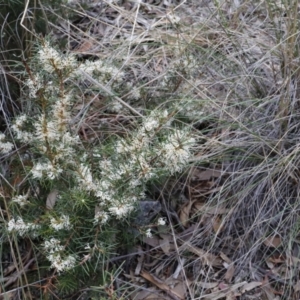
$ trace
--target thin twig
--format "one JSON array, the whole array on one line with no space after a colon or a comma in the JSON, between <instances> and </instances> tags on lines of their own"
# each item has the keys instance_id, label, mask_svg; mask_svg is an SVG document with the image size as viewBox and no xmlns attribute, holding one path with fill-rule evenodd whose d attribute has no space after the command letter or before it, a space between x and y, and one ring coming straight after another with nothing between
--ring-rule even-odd
<instances>
[{"instance_id":1,"label":"thin twig","mask_svg":"<svg viewBox=\"0 0 300 300\"><path fill-rule=\"evenodd\" d=\"M81 74L84 75L87 79L100 88L106 92L111 96L113 97L123 105L127 107L129 109L135 114L141 117L143 117L143 115L141 114L131 106L128 104L123 100L119 97L114 94L110 89L94 79L94 78L84 71L82 70L80 70Z\"/></svg>"}]
</instances>

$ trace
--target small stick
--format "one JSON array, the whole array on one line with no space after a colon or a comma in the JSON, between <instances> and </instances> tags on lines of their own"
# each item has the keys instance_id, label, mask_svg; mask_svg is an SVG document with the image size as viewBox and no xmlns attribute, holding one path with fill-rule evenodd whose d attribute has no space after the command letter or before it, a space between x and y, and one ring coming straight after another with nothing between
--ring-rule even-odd
<instances>
[{"instance_id":1,"label":"small stick","mask_svg":"<svg viewBox=\"0 0 300 300\"><path fill-rule=\"evenodd\" d=\"M94 84L109 94L109 95L113 97L117 100L123 105L125 106L138 116L143 117L143 115L141 114L136 110L124 101L119 97L113 94L113 92L108 88L103 85L97 81L91 76L89 74L82 70L80 70L81 74L83 75Z\"/></svg>"}]
</instances>

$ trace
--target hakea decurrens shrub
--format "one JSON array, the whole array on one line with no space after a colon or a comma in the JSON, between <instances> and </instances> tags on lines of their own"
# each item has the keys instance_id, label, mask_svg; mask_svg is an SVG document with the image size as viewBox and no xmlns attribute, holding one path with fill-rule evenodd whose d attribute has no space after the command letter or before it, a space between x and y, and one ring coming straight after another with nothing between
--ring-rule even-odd
<instances>
[{"instance_id":1,"label":"hakea decurrens shrub","mask_svg":"<svg viewBox=\"0 0 300 300\"><path fill-rule=\"evenodd\" d=\"M32 159L32 166L27 170L32 186L48 186L57 193L54 203L50 206L45 204L47 196L43 196L29 189L26 194L16 194L12 196L11 216L7 226L8 235L14 233L19 236L29 235L43 240L41 247L50 263L50 267L62 272L73 268L89 255L95 253L89 245L93 245L94 249L101 247L101 232L116 222L122 222L135 208L138 201L142 201L145 196L147 183L180 172L187 166L196 142L188 127L174 125L174 112L173 108L156 109L136 121L136 126L123 137L114 136L103 144L95 145L88 151L80 139L73 122L74 115L72 109L76 101L76 93L81 89L97 89L83 77L84 72L106 85L110 84L112 88L125 82L125 74L116 67L100 60L80 62L70 53L64 54L52 47L46 40L38 49L32 61L24 90L28 101L32 103L33 111L24 112L13 120L10 128L16 145L26 144ZM14 144L9 142L4 134L0 134L0 149L2 154L12 151ZM107 105L122 110L122 104L110 99ZM79 243L75 235L86 234ZM41 209L42 202L46 209ZM145 234L149 235L149 228ZM93 230L98 233L92 235Z\"/></svg>"}]
</instances>

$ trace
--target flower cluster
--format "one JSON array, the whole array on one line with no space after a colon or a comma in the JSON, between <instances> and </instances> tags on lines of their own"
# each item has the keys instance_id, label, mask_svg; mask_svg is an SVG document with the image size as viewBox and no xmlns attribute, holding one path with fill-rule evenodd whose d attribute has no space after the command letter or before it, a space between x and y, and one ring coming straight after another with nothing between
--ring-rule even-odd
<instances>
[{"instance_id":1,"label":"flower cluster","mask_svg":"<svg viewBox=\"0 0 300 300\"><path fill-rule=\"evenodd\" d=\"M43 163L38 162L32 169L31 171L33 178L41 179L45 174L49 179L54 179L58 177L63 171L63 170L58 164L54 164L50 161Z\"/></svg>"},{"instance_id":2,"label":"flower cluster","mask_svg":"<svg viewBox=\"0 0 300 300\"><path fill-rule=\"evenodd\" d=\"M29 96L32 98L36 98L38 96L37 94L39 90L43 88L43 86L41 78L39 74L36 74L34 78L30 78L25 81L25 86L26 84L29 90Z\"/></svg>"},{"instance_id":3,"label":"flower cluster","mask_svg":"<svg viewBox=\"0 0 300 300\"><path fill-rule=\"evenodd\" d=\"M46 252L47 258L51 263L51 267L49 268L55 268L59 273L65 271L69 270L75 267L76 263L76 256L72 255L68 255L64 253L65 247L61 245L60 240L59 240L55 238L51 238L50 240L44 242L44 249Z\"/></svg>"},{"instance_id":4,"label":"flower cluster","mask_svg":"<svg viewBox=\"0 0 300 300\"><path fill-rule=\"evenodd\" d=\"M70 222L69 216L65 215L61 215L60 217L56 218L51 218L50 223L50 227L57 231L64 229L68 230L72 228L72 226Z\"/></svg>"},{"instance_id":5,"label":"flower cluster","mask_svg":"<svg viewBox=\"0 0 300 300\"><path fill-rule=\"evenodd\" d=\"M103 211L98 211L95 213L94 222L95 226L97 224L104 224L108 221L109 217L108 213L107 213Z\"/></svg>"},{"instance_id":6,"label":"flower cluster","mask_svg":"<svg viewBox=\"0 0 300 300\"><path fill-rule=\"evenodd\" d=\"M148 228L145 232L145 236L148 238L152 238L152 233L150 228Z\"/></svg>"},{"instance_id":7,"label":"flower cluster","mask_svg":"<svg viewBox=\"0 0 300 300\"><path fill-rule=\"evenodd\" d=\"M81 76L81 71L83 71L92 76L97 78L99 80L106 84L111 80L119 82L119 83L123 81L124 76L124 72L120 71L119 69L100 60L92 61L87 60L83 63L74 71L73 76Z\"/></svg>"},{"instance_id":8,"label":"flower cluster","mask_svg":"<svg viewBox=\"0 0 300 300\"><path fill-rule=\"evenodd\" d=\"M27 195L18 195L12 198L12 202L14 202L21 206L22 207L23 207L28 204L31 203L27 200L29 195L30 194L25 194Z\"/></svg>"},{"instance_id":9,"label":"flower cluster","mask_svg":"<svg viewBox=\"0 0 300 300\"><path fill-rule=\"evenodd\" d=\"M6 137L5 136L3 133L0 133L0 153L6 154L7 153L11 151L13 147L13 144L9 142L6 142L4 141Z\"/></svg>"},{"instance_id":10,"label":"flower cluster","mask_svg":"<svg viewBox=\"0 0 300 300\"><path fill-rule=\"evenodd\" d=\"M166 218L160 218L157 220L157 224L158 226L162 226L166 225Z\"/></svg>"},{"instance_id":11,"label":"flower cluster","mask_svg":"<svg viewBox=\"0 0 300 300\"><path fill-rule=\"evenodd\" d=\"M53 48L48 41L45 41L43 47L41 47L37 54L37 57L40 63L43 67L43 69L50 73L51 73L66 69L73 68L76 66L76 61L74 56L70 54L64 55L63 55Z\"/></svg>"},{"instance_id":12,"label":"flower cluster","mask_svg":"<svg viewBox=\"0 0 300 300\"><path fill-rule=\"evenodd\" d=\"M161 154L166 164L170 167L170 171L172 174L181 171L184 166L188 163L188 160L191 156L191 149L195 144L196 140L192 137L188 137L187 131L183 130L177 130L168 136L166 141L162 143L162 147Z\"/></svg>"},{"instance_id":13,"label":"flower cluster","mask_svg":"<svg viewBox=\"0 0 300 300\"><path fill-rule=\"evenodd\" d=\"M93 179L90 173L86 177L89 182L86 187L94 186L89 190L94 190L95 194L99 200L99 204L102 209L118 219L128 215L135 207L137 201L143 199L146 191L145 189L147 182L157 178L162 174L173 174L182 170L187 165L188 161L192 154L191 150L196 141L187 130L171 129L172 120L167 110L162 111L152 111L150 115L144 119L136 131L132 132L131 137L126 139L120 138L115 142L114 149L110 156L99 162L101 173L101 179ZM94 181L94 185L90 184Z\"/></svg>"},{"instance_id":14,"label":"flower cluster","mask_svg":"<svg viewBox=\"0 0 300 300\"><path fill-rule=\"evenodd\" d=\"M209 109L209 110L213 109L210 107L208 108L206 102L202 100L196 99L184 98L186 99L181 99L176 103L175 104L177 110L183 115L192 121L198 121L200 116L201 117L204 113L204 111Z\"/></svg>"},{"instance_id":15,"label":"flower cluster","mask_svg":"<svg viewBox=\"0 0 300 300\"><path fill-rule=\"evenodd\" d=\"M11 127L15 135L16 139L20 140L26 143L27 142L31 141L32 138L30 133L26 131L23 130L23 128L27 120L27 116L25 115L21 115L15 118L14 123Z\"/></svg>"},{"instance_id":16,"label":"flower cluster","mask_svg":"<svg viewBox=\"0 0 300 300\"><path fill-rule=\"evenodd\" d=\"M18 219L13 218L8 222L7 227L9 232L14 232L20 236L23 236L28 233L32 234L33 236L36 235L36 230L37 230L41 227L37 224L31 223L30 222L26 223L24 221L21 217L16 218Z\"/></svg>"}]
</instances>

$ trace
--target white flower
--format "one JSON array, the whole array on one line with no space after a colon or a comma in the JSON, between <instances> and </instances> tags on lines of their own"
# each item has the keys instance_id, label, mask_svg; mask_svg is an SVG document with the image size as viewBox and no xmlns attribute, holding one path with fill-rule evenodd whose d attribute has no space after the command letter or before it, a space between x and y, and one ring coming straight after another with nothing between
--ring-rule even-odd
<instances>
[{"instance_id":1,"label":"white flower","mask_svg":"<svg viewBox=\"0 0 300 300\"><path fill-rule=\"evenodd\" d=\"M95 216L94 218L94 222L92 223L96 224L101 223L99 224L104 224L108 221L109 217L109 216L106 212L102 211L98 211Z\"/></svg>"},{"instance_id":2,"label":"white flower","mask_svg":"<svg viewBox=\"0 0 300 300\"><path fill-rule=\"evenodd\" d=\"M148 147L150 140L147 133L143 130L145 130L144 128L138 132L131 140L127 141L123 139L116 142L116 152L121 154L125 153L124 154L129 152L132 156L137 152Z\"/></svg>"},{"instance_id":3,"label":"white flower","mask_svg":"<svg viewBox=\"0 0 300 300\"><path fill-rule=\"evenodd\" d=\"M74 145L78 144L80 140L79 137L80 136L72 136L70 132L65 132L61 137L61 142L65 145Z\"/></svg>"},{"instance_id":4,"label":"white flower","mask_svg":"<svg viewBox=\"0 0 300 300\"><path fill-rule=\"evenodd\" d=\"M70 163L75 163L75 162L72 158L75 157L74 156L75 149L70 144L70 146L62 140L60 144L59 144L55 147L56 153L55 158L56 160L63 159L66 161L68 159L68 161ZM46 152L44 151L42 150L42 152ZM72 159L70 159L67 158L71 158Z\"/></svg>"},{"instance_id":5,"label":"white flower","mask_svg":"<svg viewBox=\"0 0 300 300\"><path fill-rule=\"evenodd\" d=\"M51 73L57 70L62 70L68 68L74 68L76 65L76 60L74 56L72 54L62 55L56 50L50 46L49 42L45 42L44 44L38 52L38 58L41 64L41 68L42 66L47 72Z\"/></svg>"},{"instance_id":6,"label":"white flower","mask_svg":"<svg viewBox=\"0 0 300 300\"><path fill-rule=\"evenodd\" d=\"M60 244L60 240L59 240L55 238L51 238L50 240L44 242L44 248L47 253L47 258L51 263L51 268L55 268L59 272L65 271L70 269L74 267L76 262L76 257L71 255L65 256L64 256L62 252L66 248Z\"/></svg>"},{"instance_id":7,"label":"white flower","mask_svg":"<svg viewBox=\"0 0 300 300\"><path fill-rule=\"evenodd\" d=\"M95 193L96 197L100 198L101 202L110 201L112 200L113 192L110 190L105 189L101 187L101 180L100 183L100 187L99 185L95 191Z\"/></svg>"},{"instance_id":8,"label":"white flower","mask_svg":"<svg viewBox=\"0 0 300 300\"><path fill-rule=\"evenodd\" d=\"M162 226L166 224L166 219L164 218L159 218L157 221L157 225L161 225Z\"/></svg>"},{"instance_id":9,"label":"white flower","mask_svg":"<svg viewBox=\"0 0 300 300\"><path fill-rule=\"evenodd\" d=\"M130 147L125 140L119 140L116 144L116 152L122 154L120 153L125 153L130 151Z\"/></svg>"},{"instance_id":10,"label":"white flower","mask_svg":"<svg viewBox=\"0 0 300 300\"><path fill-rule=\"evenodd\" d=\"M180 22L181 18L180 17L173 14L168 14L168 17L171 22L171 23L178 24Z\"/></svg>"},{"instance_id":11,"label":"white flower","mask_svg":"<svg viewBox=\"0 0 300 300\"><path fill-rule=\"evenodd\" d=\"M58 273L69 270L75 267L76 261L76 257L71 255L66 256L68 257L63 258L60 253L54 253L56 254L51 254L47 256L47 258L52 264L51 263L51 268L55 268L58 272Z\"/></svg>"},{"instance_id":12,"label":"white flower","mask_svg":"<svg viewBox=\"0 0 300 300\"><path fill-rule=\"evenodd\" d=\"M190 148L193 147L196 141L193 137L188 137L188 133L182 130L177 130L169 136L167 141L161 144L162 149L161 154L164 159L163 161L171 173L181 171L182 167L188 163L188 159L191 157L191 153Z\"/></svg>"},{"instance_id":13,"label":"white flower","mask_svg":"<svg viewBox=\"0 0 300 300\"><path fill-rule=\"evenodd\" d=\"M69 216L63 215L58 218L51 218L50 222L51 224L50 226L56 231L64 229L68 229L72 228L72 226L69 219Z\"/></svg>"},{"instance_id":14,"label":"white flower","mask_svg":"<svg viewBox=\"0 0 300 300\"><path fill-rule=\"evenodd\" d=\"M20 116L16 117L15 122L14 122L17 127L20 128L22 127L27 120L27 116L25 115L18 115Z\"/></svg>"},{"instance_id":15,"label":"white flower","mask_svg":"<svg viewBox=\"0 0 300 300\"><path fill-rule=\"evenodd\" d=\"M84 63L80 64L77 70L75 70L75 74L78 75L80 75L80 71L83 71L92 76L94 71L95 71L97 67L95 66L97 66L96 62L92 62L88 60L87 59Z\"/></svg>"},{"instance_id":16,"label":"white flower","mask_svg":"<svg viewBox=\"0 0 300 300\"><path fill-rule=\"evenodd\" d=\"M108 64L100 60L93 61L89 61L87 60L79 66L79 67L73 74L76 76L80 75L82 70L92 76L97 76L105 83L107 83L112 79L118 82L122 82L124 75L124 73L114 66L110 64Z\"/></svg>"},{"instance_id":17,"label":"white flower","mask_svg":"<svg viewBox=\"0 0 300 300\"><path fill-rule=\"evenodd\" d=\"M50 141L54 141L58 140L60 136L58 132L57 124L53 121L48 121L45 115L46 114L42 114L37 122L35 122L34 126L36 130L35 135L38 140L50 142Z\"/></svg>"},{"instance_id":18,"label":"white flower","mask_svg":"<svg viewBox=\"0 0 300 300\"><path fill-rule=\"evenodd\" d=\"M5 154L10 152L14 146L12 143L8 142L4 143L0 142L0 149L1 153Z\"/></svg>"},{"instance_id":19,"label":"white flower","mask_svg":"<svg viewBox=\"0 0 300 300\"><path fill-rule=\"evenodd\" d=\"M63 251L65 247L60 244L60 240L59 240L55 238L51 238L50 240L44 242L44 249L49 253L53 253L61 251Z\"/></svg>"},{"instance_id":20,"label":"white flower","mask_svg":"<svg viewBox=\"0 0 300 300\"><path fill-rule=\"evenodd\" d=\"M112 161L109 159L103 159L103 160L99 162L99 165L102 170L109 171L112 167Z\"/></svg>"},{"instance_id":21,"label":"white flower","mask_svg":"<svg viewBox=\"0 0 300 300\"><path fill-rule=\"evenodd\" d=\"M31 79L29 79L24 83L28 86L29 90L29 95L31 98L35 98L38 96L36 95L39 89L40 90L43 86L43 85L40 78L38 74L37 74L33 80Z\"/></svg>"},{"instance_id":22,"label":"white flower","mask_svg":"<svg viewBox=\"0 0 300 300\"><path fill-rule=\"evenodd\" d=\"M148 228L145 233L146 237L151 238L152 238L152 233L150 228Z\"/></svg>"},{"instance_id":23,"label":"white flower","mask_svg":"<svg viewBox=\"0 0 300 300\"><path fill-rule=\"evenodd\" d=\"M49 162L49 163L45 165L46 173L47 171L47 176L48 178L53 180L54 179L58 177L63 171L64 170L59 167L60 166L54 165Z\"/></svg>"},{"instance_id":24,"label":"white flower","mask_svg":"<svg viewBox=\"0 0 300 300\"><path fill-rule=\"evenodd\" d=\"M88 166L84 165L85 164L80 164L80 166L78 170L77 179L80 183L83 188L88 191L95 191L96 189L96 187L93 181L92 174Z\"/></svg>"},{"instance_id":25,"label":"white flower","mask_svg":"<svg viewBox=\"0 0 300 300\"><path fill-rule=\"evenodd\" d=\"M25 131L20 130L14 125L12 125L11 128L14 132L16 136L16 139L20 140L26 143L26 142L30 142L32 139L32 134Z\"/></svg>"},{"instance_id":26,"label":"white flower","mask_svg":"<svg viewBox=\"0 0 300 300\"><path fill-rule=\"evenodd\" d=\"M16 136L16 138L23 141L24 142L28 142L32 139L32 135L29 133L22 130L22 128L27 120L27 116L25 115L20 115L14 120L14 124L11 127L12 130Z\"/></svg>"},{"instance_id":27,"label":"white flower","mask_svg":"<svg viewBox=\"0 0 300 300\"><path fill-rule=\"evenodd\" d=\"M54 165L50 162L46 163L38 163L33 167L31 171L33 178L42 178L44 173L46 174L48 178L52 180L59 176L63 171L64 170L59 167L60 166Z\"/></svg>"},{"instance_id":28,"label":"white flower","mask_svg":"<svg viewBox=\"0 0 300 300\"><path fill-rule=\"evenodd\" d=\"M120 113L122 111L123 107L123 106L120 102L116 100L112 100L108 105L107 110L110 112L116 113Z\"/></svg>"},{"instance_id":29,"label":"white flower","mask_svg":"<svg viewBox=\"0 0 300 300\"><path fill-rule=\"evenodd\" d=\"M19 195L17 196L16 196L12 198L12 202L14 202L18 204L22 207L31 202L27 201L28 197L28 195Z\"/></svg>"},{"instance_id":30,"label":"white flower","mask_svg":"<svg viewBox=\"0 0 300 300\"><path fill-rule=\"evenodd\" d=\"M134 178L130 180L128 184L130 187L135 188L141 185L142 183L140 179Z\"/></svg>"},{"instance_id":31,"label":"white flower","mask_svg":"<svg viewBox=\"0 0 300 300\"><path fill-rule=\"evenodd\" d=\"M0 152L4 154L5 154L11 151L14 146L12 143L8 142L4 142L5 136L3 133L0 133Z\"/></svg>"},{"instance_id":32,"label":"white flower","mask_svg":"<svg viewBox=\"0 0 300 300\"><path fill-rule=\"evenodd\" d=\"M134 206L130 204L120 204L120 205L112 207L109 208L109 211L119 219L125 216L129 213L134 209Z\"/></svg>"},{"instance_id":33,"label":"white flower","mask_svg":"<svg viewBox=\"0 0 300 300\"><path fill-rule=\"evenodd\" d=\"M22 236L30 231L32 231L40 228L40 226L36 224L32 223L25 223L21 217L18 217L16 221L13 217L8 223L8 231L10 232L14 231L21 236Z\"/></svg>"},{"instance_id":34,"label":"white flower","mask_svg":"<svg viewBox=\"0 0 300 300\"><path fill-rule=\"evenodd\" d=\"M134 88L134 87L132 82L127 82L126 85L128 90L130 91L129 96L132 100L133 99L137 100L141 98L140 89L138 88Z\"/></svg>"},{"instance_id":35,"label":"white flower","mask_svg":"<svg viewBox=\"0 0 300 300\"><path fill-rule=\"evenodd\" d=\"M37 163L32 169L31 171L33 178L42 178L43 176L44 165L40 163Z\"/></svg>"},{"instance_id":36,"label":"white flower","mask_svg":"<svg viewBox=\"0 0 300 300\"><path fill-rule=\"evenodd\" d=\"M151 131L159 127L160 123L159 120L158 120L154 117L150 117L146 119L143 123L143 125L146 131Z\"/></svg>"},{"instance_id":37,"label":"white flower","mask_svg":"<svg viewBox=\"0 0 300 300\"><path fill-rule=\"evenodd\" d=\"M26 143L31 141L32 139L32 134L28 132L19 130L20 131L15 131L16 137L16 139L20 140Z\"/></svg>"},{"instance_id":38,"label":"white flower","mask_svg":"<svg viewBox=\"0 0 300 300\"><path fill-rule=\"evenodd\" d=\"M150 180L150 179L155 177L156 175L156 174L153 170L153 169L144 158L140 157L138 160L138 164L140 169L139 172L139 178L144 178L146 180Z\"/></svg>"},{"instance_id":39,"label":"white flower","mask_svg":"<svg viewBox=\"0 0 300 300\"><path fill-rule=\"evenodd\" d=\"M70 113L69 108L71 99L71 95L65 95L62 97L60 97L52 107L52 108L53 119L57 125L57 131L61 133L64 133L67 129L68 122L70 121Z\"/></svg>"},{"instance_id":40,"label":"white flower","mask_svg":"<svg viewBox=\"0 0 300 300\"><path fill-rule=\"evenodd\" d=\"M51 73L55 71L55 66L58 66L57 70L62 63L59 53L54 49L52 48L47 48L45 47L44 49L40 49L38 52L40 62L42 66L47 72Z\"/></svg>"},{"instance_id":41,"label":"white flower","mask_svg":"<svg viewBox=\"0 0 300 300\"><path fill-rule=\"evenodd\" d=\"M161 125L169 125L170 121L171 123L171 118L169 121L168 116L168 112L167 110L161 111L153 110L148 117L147 117L143 120L143 124L142 127L148 132L153 131L159 127Z\"/></svg>"}]
</instances>

